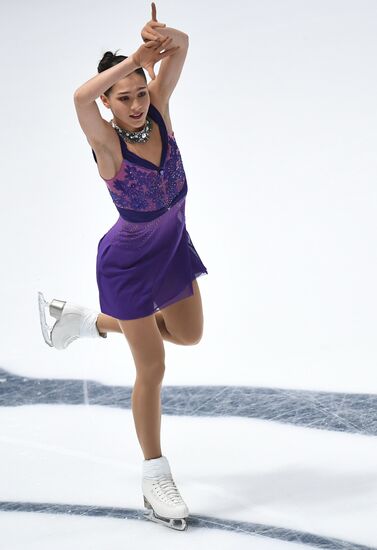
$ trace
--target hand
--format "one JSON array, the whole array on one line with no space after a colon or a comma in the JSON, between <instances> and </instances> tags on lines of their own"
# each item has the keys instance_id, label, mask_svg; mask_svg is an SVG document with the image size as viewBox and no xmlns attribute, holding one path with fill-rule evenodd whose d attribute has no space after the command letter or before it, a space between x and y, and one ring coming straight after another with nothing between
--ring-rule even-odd
<instances>
[{"instance_id":1,"label":"hand","mask_svg":"<svg viewBox=\"0 0 377 550\"><path fill-rule=\"evenodd\" d=\"M163 58L176 52L180 45L167 50L167 46L171 43L172 39L171 37L166 37L153 40L141 45L136 52L132 54L132 58L137 65L144 68L148 71L150 77L154 80L156 76L154 72L154 65Z\"/></svg>"},{"instance_id":2,"label":"hand","mask_svg":"<svg viewBox=\"0 0 377 550\"><path fill-rule=\"evenodd\" d=\"M156 6L153 1L151 5L152 7L152 18L143 28L141 32L141 36L144 42L151 40L155 40L157 38L163 38L163 36L154 29L161 27L166 27L166 24L157 22L156 13Z\"/></svg>"}]
</instances>

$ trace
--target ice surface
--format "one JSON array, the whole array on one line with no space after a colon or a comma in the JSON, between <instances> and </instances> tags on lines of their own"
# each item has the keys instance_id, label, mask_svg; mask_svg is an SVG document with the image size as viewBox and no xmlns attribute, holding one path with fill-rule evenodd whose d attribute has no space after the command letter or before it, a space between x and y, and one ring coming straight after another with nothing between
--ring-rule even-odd
<instances>
[{"instance_id":1,"label":"ice surface","mask_svg":"<svg viewBox=\"0 0 377 550\"><path fill-rule=\"evenodd\" d=\"M163 453L167 455L179 488L190 509L189 524L190 533L221 531L238 539L221 538L220 548L270 548L319 548L350 549L373 548L376 542L377 476L376 396L281 390L274 388L170 386L162 388ZM124 535L125 541L155 532L144 525L140 479L142 458L136 441L130 404L131 387L107 386L92 381L39 379L16 376L3 369L0 374L0 451L3 474L0 522L3 540L11 545L5 549L21 548L28 530L7 535L18 514L24 518L27 511L35 520L28 519L30 547L42 550L52 544L43 535L46 529L77 529L81 534L70 541L70 548L100 548L102 538L96 539L97 529L108 534L116 549ZM205 541L219 545L215 534L207 535L198 545L205 548ZM166 535L158 531L161 548ZM45 524L41 519L41 513L50 516ZM122 522L113 530L114 522Z\"/></svg>"}]
</instances>

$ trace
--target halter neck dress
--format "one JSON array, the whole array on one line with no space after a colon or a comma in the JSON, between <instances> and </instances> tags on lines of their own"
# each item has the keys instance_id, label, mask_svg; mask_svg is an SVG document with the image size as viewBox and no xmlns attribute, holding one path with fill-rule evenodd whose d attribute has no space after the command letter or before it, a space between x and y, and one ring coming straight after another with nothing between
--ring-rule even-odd
<instances>
[{"instance_id":1,"label":"halter neck dress","mask_svg":"<svg viewBox=\"0 0 377 550\"><path fill-rule=\"evenodd\" d=\"M98 243L96 265L96 274L101 312L123 321L147 316L193 294L192 280L208 272L195 248L186 227L185 204L188 189L186 177L180 153L174 134L169 134L162 116L156 107L150 103L148 114L158 125L163 143L160 167L128 150L124 140L118 132L123 158L121 166L117 174L111 179L104 179L111 197L119 214L118 220L102 237ZM95 152L92 148L94 159L97 163Z\"/></svg>"}]
</instances>

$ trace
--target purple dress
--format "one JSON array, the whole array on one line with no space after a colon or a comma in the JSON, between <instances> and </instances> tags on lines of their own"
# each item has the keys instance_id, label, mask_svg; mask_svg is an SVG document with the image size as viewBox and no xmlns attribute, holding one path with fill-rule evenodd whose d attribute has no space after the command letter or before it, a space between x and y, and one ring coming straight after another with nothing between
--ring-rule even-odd
<instances>
[{"instance_id":1,"label":"purple dress","mask_svg":"<svg viewBox=\"0 0 377 550\"><path fill-rule=\"evenodd\" d=\"M173 133L169 135L162 116L155 106L151 104L147 113L159 127L162 143L161 166L157 166L130 151L118 132L123 156L122 166L114 177L105 181L112 199L119 213L119 218L100 240L98 246L96 266L96 274L101 312L122 320L129 320L147 316L193 294L192 280L208 273L199 256L186 229L185 216L185 203L188 187L180 152ZM91 150L96 161L95 152Z\"/></svg>"}]
</instances>

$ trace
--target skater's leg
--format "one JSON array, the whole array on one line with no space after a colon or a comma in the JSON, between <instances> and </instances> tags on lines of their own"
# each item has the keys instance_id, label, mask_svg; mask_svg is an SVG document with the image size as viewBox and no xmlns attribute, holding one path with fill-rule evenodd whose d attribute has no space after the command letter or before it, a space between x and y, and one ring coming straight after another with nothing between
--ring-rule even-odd
<instances>
[{"instance_id":1,"label":"skater's leg","mask_svg":"<svg viewBox=\"0 0 377 550\"><path fill-rule=\"evenodd\" d=\"M166 341L179 345L184 345L184 343L175 335L169 332L166 326L166 323L162 312L158 310L155 314L156 321L162 338Z\"/></svg>"},{"instance_id":2,"label":"skater's leg","mask_svg":"<svg viewBox=\"0 0 377 550\"><path fill-rule=\"evenodd\" d=\"M137 436L144 455L142 485L144 504L147 509L146 518L179 530L187 529L186 519L189 511L176 486L172 476L169 463L166 457L162 455L160 438L161 422L161 399L160 392L165 370L165 352L164 343L157 324L157 317L153 314L145 317L133 320L119 320L119 325L127 340L131 350L136 368L136 378L132 394L131 402Z\"/></svg>"},{"instance_id":3,"label":"skater's leg","mask_svg":"<svg viewBox=\"0 0 377 550\"><path fill-rule=\"evenodd\" d=\"M123 333L119 323L119 320L113 317L103 313L99 313L96 323L97 328L100 332L105 333L110 332L114 332ZM183 342L177 337L173 335L167 330L164 318L162 313L159 310L155 315L159 331L163 339L172 343L179 345L183 345Z\"/></svg>"},{"instance_id":4,"label":"skater's leg","mask_svg":"<svg viewBox=\"0 0 377 550\"><path fill-rule=\"evenodd\" d=\"M162 309L160 313L162 314L166 329L171 335L183 345L193 345L198 344L202 337L204 320L203 315L201 295L198 283L196 279L192 280L193 291L193 295L180 300Z\"/></svg>"},{"instance_id":5,"label":"skater's leg","mask_svg":"<svg viewBox=\"0 0 377 550\"><path fill-rule=\"evenodd\" d=\"M112 332L117 332L122 333L118 320L115 318L106 314L100 313L99 313L97 318L96 325L98 330L103 333Z\"/></svg>"},{"instance_id":6,"label":"skater's leg","mask_svg":"<svg viewBox=\"0 0 377 550\"><path fill-rule=\"evenodd\" d=\"M161 414L161 401L160 392L165 369L165 351L162 337L158 328L155 314L134 320L117 320L129 344L133 357L136 369L136 378L132 394L132 408L137 436L146 460L162 456L160 440Z\"/></svg>"}]
</instances>

